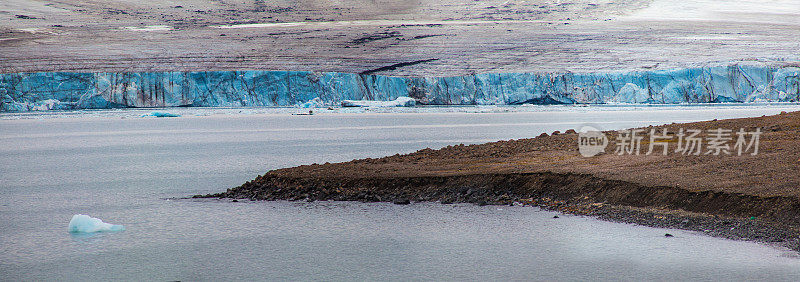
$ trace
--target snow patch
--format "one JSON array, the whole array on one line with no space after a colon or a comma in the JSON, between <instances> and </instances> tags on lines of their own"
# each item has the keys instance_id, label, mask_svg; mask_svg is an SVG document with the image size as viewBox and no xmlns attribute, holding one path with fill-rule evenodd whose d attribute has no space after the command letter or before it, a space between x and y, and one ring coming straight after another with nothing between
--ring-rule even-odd
<instances>
[{"instance_id":1,"label":"snow patch","mask_svg":"<svg viewBox=\"0 0 800 282\"><path fill-rule=\"evenodd\" d=\"M45 28L40 28L36 27L38 28L20 28L18 29L19 31L33 34L43 34L41 33L50 34L57 34Z\"/></svg>"},{"instance_id":2,"label":"snow patch","mask_svg":"<svg viewBox=\"0 0 800 282\"><path fill-rule=\"evenodd\" d=\"M146 32L157 31L169 31L173 29L171 26L163 25L150 25L152 26L134 27L123 27L123 29L135 31L142 31Z\"/></svg>"},{"instance_id":3,"label":"snow patch","mask_svg":"<svg viewBox=\"0 0 800 282\"><path fill-rule=\"evenodd\" d=\"M281 27L293 27L307 25L307 22L285 22L283 23L261 23L241 24L223 25L211 26L212 28L225 29L250 28L258 28Z\"/></svg>"},{"instance_id":4,"label":"snow patch","mask_svg":"<svg viewBox=\"0 0 800 282\"><path fill-rule=\"evenodd\" d=\"M631 19L660 20L718 21L799 24L797 18L800 14L800 1L792 0L732 0L728 1L710 0L686 0L682 1L666 0L656 0L646 8L635 12L627 17Z\"/></svg>"}]
</instances>

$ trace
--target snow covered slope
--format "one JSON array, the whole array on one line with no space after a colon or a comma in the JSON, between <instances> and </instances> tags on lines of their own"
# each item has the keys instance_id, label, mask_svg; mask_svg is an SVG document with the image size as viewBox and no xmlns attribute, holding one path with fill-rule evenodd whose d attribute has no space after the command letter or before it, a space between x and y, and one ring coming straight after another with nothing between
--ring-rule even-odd
<instances>
[{"instance_id":1,"label":"snow covered slope","mask_svg":"<svg viewBox=\"0 0 800 282\"><path fill-rule=\"evenodd\" d=\"M207 107L293 106L318 98L322 105L338 105L345 100L389 101L406 96L414 98L421 104L453 105L476 104L499 104L614 103L650 103L667 104L684 103L782 101L788 102L800 100L800 66L733 65L667 70L585 73L492 73L450 77L397 77L343 73L328 73L297 71L233 71L177 72L89 73L16 73L0 74L0 110L6 111L132 107L200 106Z\"/></svg>"}]
</instances>

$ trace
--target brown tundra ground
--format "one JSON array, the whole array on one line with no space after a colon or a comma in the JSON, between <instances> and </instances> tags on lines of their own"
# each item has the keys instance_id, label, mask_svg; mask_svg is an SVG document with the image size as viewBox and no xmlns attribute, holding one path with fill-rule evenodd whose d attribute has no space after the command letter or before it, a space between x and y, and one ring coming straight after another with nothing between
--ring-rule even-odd
<instances>
[{"instance_id":1,"label":"brown tundra ground","mask_svg":"<svg viewBox=\"0 0 800 282\"><path fill-rule=\"evenodd\" d=\"M85 72L105 71L260 70L334 71L358 73L400 63L423 62L376 73L399 76L445 76L492 72L610 71L659 69L736 62L797 63L800 44L800 2L790 0L761 1L755 0L718 1L698 0L681 1L663 0L382 0L311 0L289 1L235 0L135 1L125 0L0 0L0 72L76 71Z\"/></svg>"}]
</instances>

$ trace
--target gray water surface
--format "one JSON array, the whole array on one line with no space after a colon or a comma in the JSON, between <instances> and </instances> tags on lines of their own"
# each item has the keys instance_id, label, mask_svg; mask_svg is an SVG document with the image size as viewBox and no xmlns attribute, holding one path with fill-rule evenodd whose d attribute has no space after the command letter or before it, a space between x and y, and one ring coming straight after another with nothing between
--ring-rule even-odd
<instances>
[{"instance_id":1,"label":"gray water surface","mask_svg":"<svg viewBox=\"0 0 800 282\"><path fill-rule=\"evenodd\" d=\"M412 152L421 148L532 137L544 132L577 128L587 123L607 129L719 118L756 116L800 109L795 105L738 107L591 108L497 113L439 112L411 113L334 113L310 116L293 116L284 112L248 114L229 113L193 115L203 110L181 109L181 118L141 118L136 114L65 115L40 119L0 120L0 256L0 280L262 280L266 279L385 280L506 280L511 279L534 280L740 280L745 279L800 280L800 259L788 250L751 243L725 240L685 231L659 229L599 221L591 218L563 215L527 207L421 204L402 206L380 203L328 202L266 202L172 199L192 195L218 192L240 184L269 170L303 164L331 162ZM72 214L84 213L126 227L127 231L75 237L65 229ZM677 237L664 238L667 231Z\"/></svg>"}]
</instances>

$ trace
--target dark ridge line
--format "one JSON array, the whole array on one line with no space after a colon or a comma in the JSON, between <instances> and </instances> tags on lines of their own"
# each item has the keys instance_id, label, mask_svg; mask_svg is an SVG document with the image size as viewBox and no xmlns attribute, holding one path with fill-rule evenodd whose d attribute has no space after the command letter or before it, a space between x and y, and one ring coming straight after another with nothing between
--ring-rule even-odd
<instances>
[{"instance_id":1,"label":"dark ridge line","mask_svg":"<svg viewBox=\"0 0 800 282\"><path fill-rule=\"evenodd\" d=\"M398 199L412 199L416 201L434 201L447 200L453 202L476 203L483 201L490 204L507 204L515 199L548 197L553 199L571 202L601 203L642 208L661 208L734 217L757 217L800 226L800 204L797 197L785 196L771 196L765 197L739 193L708 190L695 191L669 186L648 186L621 180L607 179L589 174L546 172L478 173L458 175L350 177L342 176L308 177L286 176L269 172L251 181L222 193L196 196L195 197L249 198L255 200L302 200L308 198L316 200L339 200L391 202ZM509 197L501 200L496 197L504 194ZM466 193L467 189L475 193ZM342 192L331 192L338 189Z\"/></svg>"},{"instance_id":2,"label":"dark ridge line","mask_svg":"<svg viewBox=\"0 0 800 282\"><path fill-rule=\"evenodd\" d=\"M403 62L386 66L381 67L374 69L365 71L358 73L361 75L366 75L371 74L376 72L394 70L400 67L402 67L419 64L438 60L438 58L434 58L432 59L427 59L408 62Z\"/></svg>"}]
</instances>

